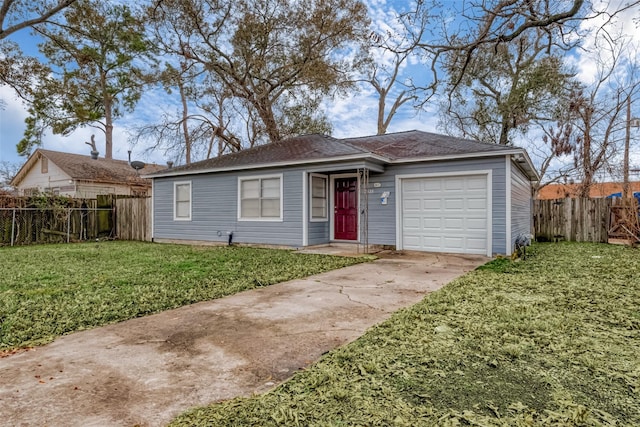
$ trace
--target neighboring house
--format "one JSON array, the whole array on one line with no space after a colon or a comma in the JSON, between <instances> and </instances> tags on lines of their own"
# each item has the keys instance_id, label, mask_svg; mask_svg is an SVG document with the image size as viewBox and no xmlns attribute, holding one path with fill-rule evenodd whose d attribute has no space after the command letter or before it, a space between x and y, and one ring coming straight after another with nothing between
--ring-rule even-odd
<instances>
[{"instance_id":1,"label":"neighboring house","mask_svg":"<svg viewBox=\"0 0 640 427\"><path fill-rule=\"evenodd\" d=\"M318 135L302 136L155 173L149 176L153 181L153 236L155 241L198 241L225 242L231 237L233 242L301 247L339 242L389 246L398 249L490 255L512 253L516 236L531 233L531 182L540 179L524 149L478 142L418 131L410 131L386 135L341 139Z\"/></svg>"},{"instance_id":2,"label":"neighboring house","mask_svg":"<svg viewBox=\"0 0 640 427\"><path fill-rule=\"evenodd\" d=\"M140 177L138 172L126 161L101 158L42 149L37 149L27 160L10 183L18 189L20 195L28 195L38 193L45 193L80 198L94 198L98 195L111 194L141 196L150 195L151 184L149 180ZM157 165L147 165L140 173L152 173L165 168Z\"/></svg>"},{"instance_id":3,"label":"neighboring house","mask_svg":"<svg viewBox=\"0 0 640 427\"><path fill-rule=\"evenodd\" d=\"M579 184L549 184L539 189L536 199L541 200L548 200L568 198L578 198ZM622 192L623 187L623 183L617 182L609 182L605 183L593 183L589 189L589 198L600 198L607 197L613 194ZM636 192L640 191L640 182L629 182L629 188L630 192Z\"/></svg>"}]
</instances>

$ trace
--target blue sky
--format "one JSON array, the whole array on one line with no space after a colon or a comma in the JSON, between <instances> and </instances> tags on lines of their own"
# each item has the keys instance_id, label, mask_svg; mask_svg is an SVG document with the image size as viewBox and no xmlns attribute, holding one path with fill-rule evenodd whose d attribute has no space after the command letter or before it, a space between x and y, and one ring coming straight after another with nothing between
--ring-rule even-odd
<instances>
[{"instance_id":1,"label":"blue sky","mask_svg":"<svg viewBox=\"0 0 640 427\"><path fill-rule=\"evenodd\" d=\"M333 137L351 137L374 134L376 130L376 108L377 102L372 89L366 88L347 97L327 102L326 110L334 128ZM151 117L157 117L166 109L173 109L174 102L163 90L152 90L146 92L133 114L119 119L115 122L114 135L114 158L127 159L127 150L133 150L132 158L148 162L165 163L168 159L160 152L145 154L145 146L131 146L127 129L145 119ZM15 146L22 137L24 129L24 120L27 116L26 110L9 88L0 86L0 97L6 104L4 109L0 110L0 161L22 163L25 159L17 155ZM95 132L99 151L104 152L104 137L101 131L89 127L80 129L66 137L47 133L43 140L43 148L83 154L88 154L90 148L83 143L89 141L91 134ZM393 120L388 132L402 131L414 129L437 132L438 116L435 104L418 113L409 104L405 104ZM368 0L374 12L371 17L379 27L383 27L388 21L386 12L394 5L406 5L403 1ZM24 52L37 56L37 39L26 29L14 34L12 39L19 43ZM595 66L587 50L572 59L586 81L592 74ZM635 33L635 40L640 42L640 34L631 19L640 15L636 9L621 18L624 24L623 31ZM419 76L423 71L423 66L414 61L403 69L405 75ZM640 153L634 152L631 157L640 165ZM444 2L445 6L461 5L457 0ZM526 146L527 141L522 141L521 145ZM596 25L592 20L588 25ZM612 0L619 3L625 0ZM588 40L585 45L590 46Z\"/></svg>"}]
</instances>

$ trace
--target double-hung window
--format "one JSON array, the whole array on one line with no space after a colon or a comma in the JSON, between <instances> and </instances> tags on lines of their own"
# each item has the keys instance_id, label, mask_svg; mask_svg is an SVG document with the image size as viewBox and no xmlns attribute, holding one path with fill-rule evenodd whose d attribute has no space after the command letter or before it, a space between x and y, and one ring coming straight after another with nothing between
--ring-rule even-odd
<instances>
[{"instance_id":1,"label":"double-hung window","mask_svg":"<svg viewBox=\"0 0 640 427\"><path fill-rule=\"evenodd\" d=\"M244 178L239 178L239 213L238 218L241 220L251 220L282 221L282 175L271 175L267 176Z\"/></svg>"},{"instance_id":2,"label":"double-hung window","mask_svg":"<svg viewBox=\"0 0 640 427\"><path fill-rule=\"evenodd\" d=\"M185 182L174 182L174 220L191 220L191 184L190 180Z\"/></svg>"},{"instance_id":3,"label":"double-hung window","mask_svg":"<svg viewBox=\"0 0 640 427\"><path fill-rule=\"evenodd\" d=\"M310 187L311 203L311 221L326 221L328 218L328 180L326 176L318 175L311 175Z\"/></svg>"}]
</instances>

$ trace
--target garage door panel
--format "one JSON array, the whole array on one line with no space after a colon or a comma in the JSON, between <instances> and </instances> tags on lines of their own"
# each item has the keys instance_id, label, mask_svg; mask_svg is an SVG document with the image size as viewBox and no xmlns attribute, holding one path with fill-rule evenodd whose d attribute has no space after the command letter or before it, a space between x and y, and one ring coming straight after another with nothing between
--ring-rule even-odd
<instances>
[{"instance_id":1,"label":"garage door panel","mask_svg":"<svg viewBox=\"0 0 640 427\"><path fill-rule=\"evenodd\" d=\"M439 236L427 235L423 237L422 241L422 245L429 248L437 248L441 246L442 244L442 238Z\"/></svg>"},{"instance_id":2,"label":"garage door panel","mask_svg":"<svg viewBox=\"0 0 640 427\"><path fill-rule=\"evenodd\" d=\"M422 205L422 210L427 211L435 211L440 212L442 208L442 203L441 199L423 199L422 202L421 207Z\"/></svg>"},{"instance_id":3,"label":"garage door panel","mask_svg":"<svg viewBox=\"0 0 640 427\"><path fill-rule=\"evenodd\" d=\"M459 248L463 246L464 241L464 237L462 237L448 236L443 239L444 247L449 251L455 251L459 250Z\"/></svg>"},{"instance_id":4,"label":"garage door panel","mask_svg":"<svg viewBox=\"0 0 640 427\"><path fill-rule=\"evenodd\" d=\"M436 233L440 234L443 231L442 220L438 219L439 220L424 221L422 227L422 231L425 233L435 234Z\"/></svg>"},{"instance_id":5,"label":"garage door panel","mask_svg":"<svg viewBox=\"0 0 640 427\"><path fill-rule=\"evenodd\" d=\"M466 185L468 190L486 190L487 186L487 182L486 177L482 176L483 177L472 178L468 178L466 181Z\"/></svg>"},{"instance_id":6,"label":"garage door panel","mask_svg":"<svg viewBox=\"0 0 640 427\"><path fill-rule=\"evenodd\" d=\"M486 218L468 218L466 224L466 228L469 230L475 230L479 231L486 232L487 224Z\"/></svg>"},{"instance_id":7,"label":"garage door panel","mask_svg":"<svg viewBox=\"0 0 640 427\"><path fill-rule=\"evenodd\" d=\"M444 204L444 209L448 211L453 210L463 210L465 206L464 200L463 198L460 198L456 199L445 199Z\"/></svg>"},{"instance_id":8,"label":"garage door panel","mask_svg":"<svg viewBox=\"0 0 640 427\"><path fill-rule=\"evenodd\" d=\"M442 183L439 181L435 181L415 180L420 183L419 184L418 186L422 192L428 193L431 192L438 192L438 193L442 191Z\"/></svg>"},{"instance_id":9,"label":"garage door panel","mask_svg":"<svg viewBox=\"0 0 640 427\"><path fill-rule=\"evenodd\" d=\"M416 178L402 180L402 218L402 247L411 250L464 253L486 254L488 245L487 238L487 175L472 176Z\"/></svg>"},{"instance_id":10,"label":"garage door panel","mask_svg":"<svg viewBox=\"0 0 640 427\"><path fill-rule=\"evenodd\" d=\"M415 211L419 212L422 210L422 206L421 199L405 199L403 203L404 209L407 212Z\"/></svg>"},{"instance_id":11,"label":"garage door panel","mask_svg":"<svg viewBox=\"0 0 640 427\"><path fill-rule=\"evenodd\" d=\"M465 180L460 178L446 178L441 181L445 184L442 186L445 191L449 191L462 190L465 188Z\"/></svg>"},{"instance_id":12,"label":"garage door panel","mask_svg":"<svg viewBox=\"0 0 640 427\"><path fill-rule=\"evenodd\" d=\"M404 223L404 229L410 231L417 230L421 230L422 228L422 218L420 217L406 217Z\"/></svg>"},{"instance_id":13,"label":"garage door panel","mask_svg":"<svg viewBox=\"0 0 640 427\"><path fill-rule=\"evenodd\" d=\"M464 219L462 218L445 218L444 223L445 221L445 229L448 230L456 230L456 231L464 227Z\"/></svg>"},{"instance_id":14,"label":"garage door panel","mask_svg":"<svg viewBox=\"0 0 640 427\"><path fill-rule=\"evenodd\" d=\"M486 198L468 198L467 201L467 208L469 209L486 211L487 202Z\"/></svg>"},{"instance_id":15,"label":"garage door panel","mask_svg":"<svg viewBox=\"0 0 640 427\"><path fill-rule=\"evenodd\" d=\"M421 245L421 240L420 236L416 235L409 235L411 236L407 236L407 240L406 244L407 248L413 247L418 249Z\"/></svg>"},{"instance_id":16,"label":"garage door panel","mask_svg":"<svg viewBox=\"0 0 640 427\"><path fill-rule=\"evenodd\" d=\"M467 240L466 244L467 248L472 249L484 251L486 250L486 242L484 238L467 238ZM480 252L483 253L485 252Z\"/></svg>"}]
</instances>

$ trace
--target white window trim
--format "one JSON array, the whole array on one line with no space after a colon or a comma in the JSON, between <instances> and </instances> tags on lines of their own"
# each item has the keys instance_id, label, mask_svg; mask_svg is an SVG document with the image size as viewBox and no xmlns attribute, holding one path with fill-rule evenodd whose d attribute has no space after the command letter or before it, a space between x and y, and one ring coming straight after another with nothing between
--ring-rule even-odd
<instances>
[{"instance_id":1,"label":"white window trim","mask_svg":"<svg viewBox=\"0 0 640 427\"><path fill-rule=\"evenodd\" d=\"M192 217L192 206L193 202L192 185L192 181L175 181L173 187L173 217L174 221L191 221ZM176 198L177 194L177 185L189 185L189 217L177 217L177 202Z\"/></svg>"},{"instance_id":2,"label":"white window trim","mask_svg":"<svg viewBox=\"0 0 640 427\"><path fill-rule=\"evenodd\" d=\"M284 188L283 179L283 174L261 175L238 177L237 188L237 220L240 222L283 222L283 186ZM249 218L243 218L241 209L242 197L241 190L243 181L262 179L272 179L277 177L280 181L280 217L269 217L263 218L259 217Z\"/></svg>"},{"instance_id":3,"label":"white window trim","mask_svg":"<svg viewBox=\"0 0 640 427\"><path fill-rule=\"evenodd\" d=\"M329 176L320 174L311 173L309 176L309 222L329 222L330 202L329 197L330 187L330 183ZM325 190L326 212L324 218L313 218L313 177L324 179L325 183Z\"/></svg>"}]
</instances>

